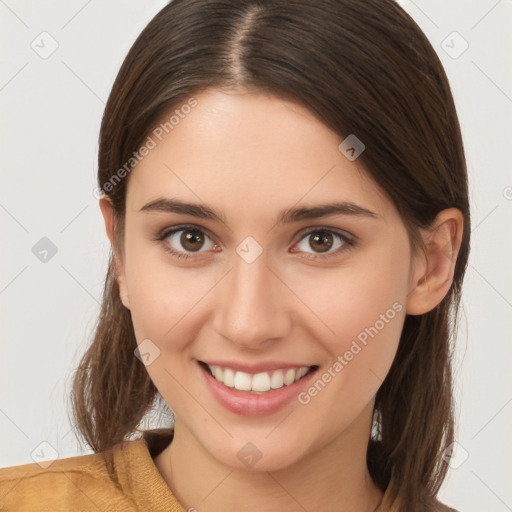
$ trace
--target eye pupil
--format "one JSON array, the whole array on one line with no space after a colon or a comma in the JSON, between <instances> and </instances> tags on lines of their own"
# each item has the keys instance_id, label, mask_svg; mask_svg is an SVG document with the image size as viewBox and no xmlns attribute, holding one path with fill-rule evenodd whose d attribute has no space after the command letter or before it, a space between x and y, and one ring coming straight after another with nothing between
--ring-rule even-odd
<instances>
[{"instance_id":1,"label":"eye pupil","mask_svg":"<svg viewBox=\"0 0 512 512\"><path fill-rule=\"evenodd\" d=\"M325 252L329 250L332 246L332 242L333 236L326 232L318 232L310 239L310 246L314 250L318 249L320 253L321 252ZM319 242L321 245L317 248L311 241L312 239L315 243ZM327 241L327 246L326 244Z\"/></svg>"},{"instance_id":2,"label":"eye pupil","mask_svg":"<svg viewBox=\"0 0 512 512\"><path fill-rule=\"evenodd\" d=\"M192 230L183 231L180 241L183 247L187 250L193 251L200 249L204 242L204 238L199 231Z\"/></svg>"}]
</instances>

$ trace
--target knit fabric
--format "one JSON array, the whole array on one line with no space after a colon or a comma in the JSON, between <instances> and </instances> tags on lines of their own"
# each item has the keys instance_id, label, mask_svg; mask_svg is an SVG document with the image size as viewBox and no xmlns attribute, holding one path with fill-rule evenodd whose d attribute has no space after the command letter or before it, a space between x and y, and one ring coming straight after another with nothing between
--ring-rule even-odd
<instances>
[{"instance_id":1,"label":"knit fabric","mask_svg":"<svg viewBox=\"0 0 512 512\"><path fill-rule=\"evenodd\" d=\"M115 511L132 512L138 511L173 512L186 512L177 500L160 474L152 458L162 451L172 440L173 433L172 429L156 429L145 431L141 438L124 442L105 452L55 460L46 468L38 463L32 463L0 469L0 512L99 512L111 512Z\"/></svg>"}]
</instances>

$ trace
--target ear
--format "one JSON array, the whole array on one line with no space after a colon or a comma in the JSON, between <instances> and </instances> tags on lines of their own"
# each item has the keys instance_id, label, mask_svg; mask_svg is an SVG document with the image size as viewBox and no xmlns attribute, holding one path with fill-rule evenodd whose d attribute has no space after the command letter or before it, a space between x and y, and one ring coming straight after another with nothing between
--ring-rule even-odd
<instances>
[{"instance_id":1,"label":"ear","mask_svg":"<svg viewBox=\"0 0 512 512\"><path fill-rule=\"evenodd\" d=\"M115 222L115 214L113 206L109 197L104 195L99 201L100 208L104 219L106 232L111 244L113 255L114 268L116 277L120 291L120 297L123 304L127 309L130 309L126 283L124 267L122 259L118 253L118 249L115 240L115 231L116 227Z\"/></svg>"},{"instance_id":2,"label":"ear","mask_svg":"<svg viewBox=\"0 0 512 512\"><path fill-rule=\"evenodd\" d=\"M425 249L415 257L411 274L411 290L408 294L406 312L411 315L420 315L428 312L435 308L449 292L453 279L455 266L461 243L464 222L462 212L454 207L442 211L438 214L431 228L422 232Z\"/></svg>"}]
</instances>

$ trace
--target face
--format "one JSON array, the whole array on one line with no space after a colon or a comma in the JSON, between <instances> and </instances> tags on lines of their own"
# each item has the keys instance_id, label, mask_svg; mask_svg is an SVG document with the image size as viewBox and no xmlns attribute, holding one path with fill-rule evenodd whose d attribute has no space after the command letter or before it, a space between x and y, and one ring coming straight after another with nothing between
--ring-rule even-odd
<instances>
[{"instance_id":1,"label":"face","mask_svg":"<svg viewBox=\"0 0 512 512\"><path fill-rule=\"evenodd\" d=\"M343 140L300 105L262 94L211 89L195 97L197 104L160 138L152 136L156 144L131 172L127 191L124 254L119 273L123 302L130 309L138 344L144 342L149 376L176 415L176 429L182 429L214 458L232 467L245 468L244 453L261 457L257 467L267 470L284 468L346 437L354 426L368 421L374 398L394 359L404 320L414 264L406 229L392 203L365 173L358 160L351 161L337 148ZM337 204L339 208L316 218L312 209ZM179 208L177 203L194 203L198 208Z\"/></svg>"}]
</instances>

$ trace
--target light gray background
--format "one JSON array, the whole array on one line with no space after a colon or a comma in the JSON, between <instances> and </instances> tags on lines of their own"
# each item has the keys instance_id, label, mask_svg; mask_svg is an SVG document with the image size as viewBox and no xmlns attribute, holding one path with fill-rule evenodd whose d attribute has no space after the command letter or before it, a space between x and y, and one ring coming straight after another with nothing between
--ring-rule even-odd
<instances>
[{"instance_id":1,"label":"light gray background","mask_svg":"<svg viewBox=\"0 0 512 512\"><path fill-rule=\"evenodd\" d=\"M0 379L0 467L33 462L41 452L60 458L87 453L79 447L67 414L72 372L88 343L97 317L109 250L97 201L94 196L98 133L104 105L120 65L134 39L166 1L76 0L63 2L0 1L1 45L0 88L1 120L1 164L0 215L1 229L0 322L1 336ZM424 30L442 59L453 89L465 141L469 172L473 221L472 250L464 291L463 309L458 340L456 368L458 442L457 455L439 497L463 512L500 512L512 509L512 445L510 433L512 421L511 342L512 313L510 216L512 207L511 145L512 123L511 30L512 0L402 0L402 4ZM31 250L42 237L50 238L58 252L43 262ZM31 46L48 53L53 43L59 47L44 59ZM154 417L147 427L159 425Z\"/></svg>"}]
</instances>

